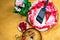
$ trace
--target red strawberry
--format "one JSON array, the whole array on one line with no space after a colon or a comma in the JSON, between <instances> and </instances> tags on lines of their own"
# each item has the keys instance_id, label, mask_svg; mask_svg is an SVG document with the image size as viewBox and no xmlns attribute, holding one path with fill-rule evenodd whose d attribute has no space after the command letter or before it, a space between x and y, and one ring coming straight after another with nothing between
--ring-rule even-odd
<instances>
[{"instance_id":1,"label":"red strawberry","mask_svg":"<svg viewBox=\"0 0 60 40\"><path fill-rule=\"evenodd\" d=\"M27 23L23 22L21 22L20 24L19 22L19 27L23 33L27 28Z\"/></svg>"}]
</instances>

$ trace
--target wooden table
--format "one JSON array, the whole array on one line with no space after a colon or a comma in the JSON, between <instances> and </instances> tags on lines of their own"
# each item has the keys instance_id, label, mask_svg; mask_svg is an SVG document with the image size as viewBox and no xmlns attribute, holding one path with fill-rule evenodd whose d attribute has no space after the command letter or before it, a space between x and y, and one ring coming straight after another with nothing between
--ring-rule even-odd
<instances>
[{"instance_id":1,"label":"wooden table","mask_svg":"<svg viewBox=\"0 0 60 40\"><path fill-rule=\"evenodd\" d=\"M22 34L19 30L18 32L17 26L18 28L18 23L21 21L26 21L27 19L27 17L24 17L20 15L13 13L14 5L14 1L16 0L0 0L0 40L16 40L15 35L22 35ZM43 32L41 32L42 36L42 40L60 40L60 0L59 1L57 0L53 0L54 4L58 10L58 22L56 26L47 31ZM32 3L34 0L33 1L30 0Z\"/></svg>"}]
</instances>

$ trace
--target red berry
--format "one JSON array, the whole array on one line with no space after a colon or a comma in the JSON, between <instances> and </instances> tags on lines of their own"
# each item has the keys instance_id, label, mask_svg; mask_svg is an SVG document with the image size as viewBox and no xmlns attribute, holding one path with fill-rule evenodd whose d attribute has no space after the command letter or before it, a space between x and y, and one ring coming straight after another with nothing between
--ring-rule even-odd
<instances>
[{"instance_id":1,"label":"red berry","mask_svg":"<svg viewBox=\"0 0 60 40\"><path fill-rule=\"evenodd\" d=\"M22 30L20 31L25 31L27 28L27 23L23 22L22 21L19 25L19 28Z\"/></svg>"}]
</instances>

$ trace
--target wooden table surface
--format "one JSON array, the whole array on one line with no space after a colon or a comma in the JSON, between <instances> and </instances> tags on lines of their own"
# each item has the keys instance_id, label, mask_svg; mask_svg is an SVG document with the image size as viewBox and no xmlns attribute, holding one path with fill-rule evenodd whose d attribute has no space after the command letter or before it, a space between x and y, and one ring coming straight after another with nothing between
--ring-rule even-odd
<instances>
[{"instance_id":1,"label":"wooden table surface","mask_svg":"<svg viewBox=\"0 0 60 40\"><path fill-rule=\"evenodd\" d=\"M18 32L17 26L18 28L18 23L21 21L26 21L27 19L27 17L24 17L20 15L13 13L14 5L14 1L16 0L0 0L0 40L16 40L15 35L22 35L22 34L19 30ZM51 29L47 31L43 32L41 32L42 36L42 40L60 40L60 0L51 0L55 3L54 4L58 10L58 22L56 26L55 26ZM33 1L35 0L33 0L31 1L31 0L30 1L32 2Z\"/></svg>"}]
</instances>

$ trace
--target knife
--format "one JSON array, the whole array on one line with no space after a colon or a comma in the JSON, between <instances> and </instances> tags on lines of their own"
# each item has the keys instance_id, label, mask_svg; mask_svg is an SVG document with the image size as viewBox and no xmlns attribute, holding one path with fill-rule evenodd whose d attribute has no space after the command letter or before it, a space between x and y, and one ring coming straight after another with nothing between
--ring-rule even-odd
<instances>
[{"instance_id":1,"label":"knife","mask_svg":"<svg viewBox=\"0 0 60 40\"><path fill-rule=\"evenodd\" d=\"M46 13L46 7L48 3L49 0L47 0L45 4L44 5L44 6L39 12L36 18L37 21L42 24L44 17Z\"/></svg>"}]
</instances>

